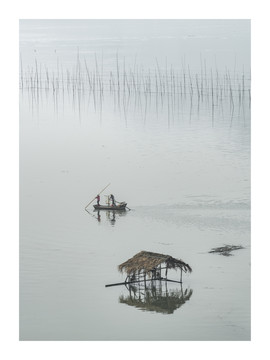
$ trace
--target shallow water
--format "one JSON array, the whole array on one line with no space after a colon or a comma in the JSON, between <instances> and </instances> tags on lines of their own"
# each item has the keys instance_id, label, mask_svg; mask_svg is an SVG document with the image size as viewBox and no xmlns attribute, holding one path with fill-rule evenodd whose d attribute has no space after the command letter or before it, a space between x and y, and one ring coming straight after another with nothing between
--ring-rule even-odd
<instances>
[{"instance_id":1,"label":"shallow water","mask_svg":"<svg viewBox=\"0 0 270 360\"><path fill-rule=\"evenodd\" d=\"M117 51L123 68L123 55L127 69L134 64L134 59L146 69L165 64L181 71L183 58L193 74L201 72L201 59L205 59L208 74L218 66L220 75L226 67L237 82L249 67L249 23L244 21L232 22L171 21L143 23L129 22L110 22L66 21L64 25L61 21L22 21L20 29L20 50L25 77L20 92L20 340L250 340L250 100L247 92L236 91L233 102L227 97L206 95L202 98L188 93L161 96L156 94L112 92L105 86L102 97L98 91L91 93L86 86L81 90L64 87L54 91L45 87L36 90L35 60L41 70L45 64L56 77L60 67L75 69L78 52L82 63L84 56L96 68L95 53L99 69L103 66L104 84L110 71L115 71L115 55ZM143 287L134 293L123 286L105 288L106 284L124 281L125 277L118 272L117 266L142 250L164 253L183 260L193 268L192 274L183 274L183 284L156 284L156 290L151 289L145 294ZM101 196L113 193L118 201L126 201L131 210L124 213L93 212L91 203L87 212L84 208L108 182L110 186ZM225 244L242 245L244 249L233 252L233 256L226 257L209 253L211 249ZM171 270L168 277L179 280L179 273ZM30 87L31 68L34 86ZM46 85L45 72L40 77ZM246 75L245 88L249 84Z\"/></svg>"}]
</instances>

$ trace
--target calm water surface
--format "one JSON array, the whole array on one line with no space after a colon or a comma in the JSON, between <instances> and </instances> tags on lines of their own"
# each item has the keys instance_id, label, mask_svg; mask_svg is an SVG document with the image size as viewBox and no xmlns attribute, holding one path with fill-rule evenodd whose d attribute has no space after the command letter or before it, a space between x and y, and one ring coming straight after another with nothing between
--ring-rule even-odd
<instances>
[{"instance_id":1,"label":"calm water surface","mask_svg":"<svg viewBox=\"0 0 270 360\"><path fill-rule=\"evenodd\" d=\"M249 22L245 21L113 21L21 21L20 32L21 72L23 76L20 93L20 340L250 340L250 99L248 94L249 78ZM123 286L105 288L106 284L124 281L125 276L118 272L117 266L142 250L168 254L187 262L194 269L191 274L183 274L183 284L156 284L156 289L128 289ZM164 75L167 69L172 90L176 71L185 72L186 90L191 77L195 93L185 92L157 94L147 90L143 93L128 92L128 85L124 85L125 94L109 90L110 71L116 74L116 52L123 79L133 68L139 82L150 69L152 79L157 79L157 66ZM132 210L124 213L93 212L92 203L86 212L84 208L108 182L111 186L100 196L103 203L107 194L113 193L118 201L126 201ZM221 92L196 95L196 74L207 77L210 90L211 70L216 89L229 73L234 82L233 100ZM89 90L86 69L79 75L78 65L86 62L104 84L104 92ZM226 244L241 245L245 248L228 257L208 253L212 249ZM68 87L68 70L71 78L75 73L84 80ZM178 280L180 275L171 269L168 277ZM152 87L160 87L152 80ZM204 81L199 83L207 90Z\"/></svg>"}]
</instances>

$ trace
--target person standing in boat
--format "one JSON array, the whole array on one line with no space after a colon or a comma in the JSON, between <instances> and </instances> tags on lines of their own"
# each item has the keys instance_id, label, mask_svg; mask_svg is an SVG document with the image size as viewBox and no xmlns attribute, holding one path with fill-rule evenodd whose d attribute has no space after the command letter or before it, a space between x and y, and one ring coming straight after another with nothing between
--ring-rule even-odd
<instances>
[{"instance_id":1,"label":"person standing in boat","mask_svg":"<svg viewBox=\"0 0 270 360\"><path fill-rule=\"evenodd\" d=\"M99 193L96 197L97 201L97 205L100 206L100 197Z\"/></svg>"},{"instance_id":2,"label":"person standing in boat","mask_svg":"<svg viewBox=\"0 0 270 360\"><path fill-rule=\"evenodd\" d=\"M111 203L112 201L112 206L113 206L117 205L115 203L115 199L113 194L111 194L110 197Z\"/></svg>"}]
</instances>

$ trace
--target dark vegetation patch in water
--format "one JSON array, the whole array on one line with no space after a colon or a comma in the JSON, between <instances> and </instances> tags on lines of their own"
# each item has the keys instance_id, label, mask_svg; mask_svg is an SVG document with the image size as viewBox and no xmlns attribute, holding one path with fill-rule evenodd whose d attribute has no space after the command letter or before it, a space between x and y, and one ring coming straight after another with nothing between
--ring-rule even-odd
<instances>
[{"instance_id":1,"label":"dark vegetation patch in water","mask_svg":"<svg viewBox=\"0 0 270 360\"><path fill-rule=\"evenodd\" d=\"M230 253L235 250L244 249L244 247L240 245L226 245L222 247L213 248L208 252L211 253L219 253L217 254L225 256L229 256L233 255Z\"/></svg>"}]
</instances>

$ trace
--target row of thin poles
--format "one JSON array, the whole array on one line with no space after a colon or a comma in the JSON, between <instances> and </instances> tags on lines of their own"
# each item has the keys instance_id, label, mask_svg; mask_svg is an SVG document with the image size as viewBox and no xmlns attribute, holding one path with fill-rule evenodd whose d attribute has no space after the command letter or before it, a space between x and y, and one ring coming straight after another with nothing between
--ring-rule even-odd
<instances>
[{"instance_id":1,"label":"row of thin poles","mask_svg":"<svg viewBox=\"0 0 270 360\"><path fill-rule=\"evenodd\" d=\"M64 110L67 101L80 115L82 107L87 103L87 107L92 103L101 120L105 101L113 101L114 110L122 113L126 122L128 118L128 112L132 110L133 116L138 110L144 123L149 112L154 110L157 118L165 111L168 124L181 117L185 111L189 111L189 120L194 117L196 110L199 117L202 105L209 113L213 123L218 112L224 118L230 118L232 123L234 117L242 115L245 119L245 114L251 103L250 77L244 73L238 75L235 71L231 72L227 69L222 73L216 69L207 69L205 63L201 68L200 73L192 73L189 67L182 64L182 69L174 69L173 66L161 68L157 60L155 68L146 70L142 66L138 66L135 62L133 67L127 67L124 60L121 65L117 54L111 70L103 71L103 60L98 62L96 54L94 64L90 65L85 58L81 59L78 53L76 62L69 68L64 69L58 60L56 68L50 69L36 59L33 66L24 68L22 58L20 60L20 88L23 94L26 90L28 96L29 104L34 112L44 100L44 94L47 100L52 96L55 110L58 114L61 102ZM185 106L189 106L189 110L185 110Z\"/></svg>"},{"instance_id":2,"label":"row of thin poles","mask_svg":"<svg viewBox=\"0 0 270 360\"><path fill-rule=\"evenodd\" d=\"M138 117L142 119L144 124L149 116L155 117L157 121L160 117L166 116L169 127L175 120L187 119L187 115L190 122L194 119L198 119L206 114L213 124L216 117L220 119L231 119L231 124L234 117L239 118L244 118L247 111L247 101L242 102L238 101L238 108L235 104L236 99L224 98L218 102L214 102L211 98L207 98L203 103L194 96L187 97L178 95L174 96L146 95L139 93L132 95L125 94L118 97L117 93L112 93L111 96L104 96L92 94L86 91L70 92L66 92L63 89L54 91L38 91L28 90L27 95L24 99L28 99L29 106L35 113L40 107L49 105L53 100L54 110L57 114L61 111L65 112L67 108L71 105L74 112L79 112L79 116L83 110L98 113L101 121L104 107L124 117L126 122L131 118Z\"/></svg>"},{"instance_id":3,"label":"row of thin poles","mask_svg":"<svg viewBox=\"0 0 270 360\"><path fill-rule=\"evenodd\" d=\"M180 95L184 97L188 96L192 98L196 96L199 101L204 101L204 99L210 99L214 103L221 101L225 98L229 98L232 105L237 100L241 102L246 98L251 102L250 79L245 73L239 74L232 73L227 69L222 73L216 69L211 68L207 70L205 65L199 73L191 73L189 66L187 68L183 66L181 70L172 68L173 66L161 68L157 60L155 68L146 70L141 66L134 64L133 68L126 69L125 59L121 65L117 54L114 69L104 72L103 67L103 60L100 66L95 55L95 65L91 67L85 58L81 59L78 54L75 66L71 69L66 68L65 71L58 60L56 70L50 70L46 65L39 63L35 58L35 64L31 67L24 68L22 59L20 59L20 89L24 90L26 89L36 93L43 90L56 92L63 91L75 94L76 92L93 94L91 96L103 96L105 92L116 95L119 101L121 96L141 95L148 96L156 95L162 99L166 96L174 98Z\"/></svg>"}]
</instances>

